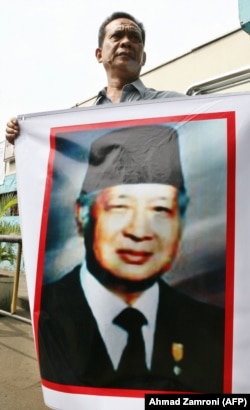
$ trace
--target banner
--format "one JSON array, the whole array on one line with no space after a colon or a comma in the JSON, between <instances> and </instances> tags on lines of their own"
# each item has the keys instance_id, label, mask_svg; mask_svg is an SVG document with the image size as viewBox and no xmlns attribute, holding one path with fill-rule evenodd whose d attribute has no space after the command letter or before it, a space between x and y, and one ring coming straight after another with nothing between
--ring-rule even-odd
<instances>
[{"instance_id":1,"label":"banner","mask_svg":"<svg viewBox=\"0 0 250 410\"><path fill-rule=\"evenodd\" d=\"M250 345L249 260L250 226L248 184L249 178L250 119L247 108L250 102L250 93L228 94L120 104L19 116L21 134L15 145L19 202L25 264L37 354L45 403L50 407L60 409L124 409L143 410L145 393L250 393Z\"/></svg>"}]
</instances>

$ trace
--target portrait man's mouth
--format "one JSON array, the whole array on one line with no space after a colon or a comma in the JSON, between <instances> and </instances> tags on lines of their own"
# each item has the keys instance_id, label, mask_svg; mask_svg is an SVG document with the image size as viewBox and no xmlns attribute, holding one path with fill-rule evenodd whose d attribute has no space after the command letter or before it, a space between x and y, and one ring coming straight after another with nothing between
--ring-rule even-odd
<instances>
[{"instance_id":1,"label":"portrait man's mouth","mask_svg":"<svg viewBox=\"0 0 250 410\"><path fill-rule=\"evenodd\" d=\"M128 249L120 249L116 252L122 260L126 263L130 264L139 265L146 263L151 257L153 255L151 252L143 251L136 251Z\"/></svg>"}]
</instances>

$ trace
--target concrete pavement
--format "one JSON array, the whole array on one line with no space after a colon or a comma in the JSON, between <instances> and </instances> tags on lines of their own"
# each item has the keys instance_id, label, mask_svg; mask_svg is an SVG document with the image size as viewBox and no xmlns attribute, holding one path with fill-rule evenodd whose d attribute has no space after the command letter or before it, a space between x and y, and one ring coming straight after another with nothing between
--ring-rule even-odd
<instances>
[{"instance_id":1,"label":"concrete pavement","mask_svg":"<svg viewBox=\"0 0 250 410\"><path fill-rule=\"evenodd\" d=\"M38 365L35 353L34 342L31 324L18 320L13 316L11 317L0 315L0 408L6 410L43 410L49 408L44 404L40 382L40 378ZM21 273L20 278L18 294L18 299L16 315L30 320L26 282L26 278L25 274Z\"/></svg>"}]
</instances>

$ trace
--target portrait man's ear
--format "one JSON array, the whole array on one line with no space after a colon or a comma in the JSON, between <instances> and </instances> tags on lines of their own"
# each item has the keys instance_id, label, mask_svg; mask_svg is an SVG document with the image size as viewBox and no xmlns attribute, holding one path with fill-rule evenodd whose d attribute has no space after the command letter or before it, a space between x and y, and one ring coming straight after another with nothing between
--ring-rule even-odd
<instances>
[{"instance_id":1,"label":"portrait man's ear","mask_svg":"<svg viewBox=\"0 0 250 410\"><path fill-rule=\"evenodd\" d=\"M84 207L77 201L76 200L75 207L75 219L77 227L77 232L78 230L79 235L83 236L84 229L84 225L85 227L87 221L85 217L84 219L85 212L83 210Z\"/></svg>"}]
</instances>

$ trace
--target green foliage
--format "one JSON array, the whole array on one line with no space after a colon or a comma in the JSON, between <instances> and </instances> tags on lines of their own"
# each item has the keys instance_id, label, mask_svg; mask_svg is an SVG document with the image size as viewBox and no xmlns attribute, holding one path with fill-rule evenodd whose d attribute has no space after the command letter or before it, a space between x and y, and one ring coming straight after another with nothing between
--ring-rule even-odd
<instances>
[{"instance_id":1,"label":"green foliage","mask_svg":"<svg viewBox=\"0 0 250 410\"><path fill-rule=\"evenodd\" d=\"M16 194L10 193L11 194L2 195L0 198L0 224L1 222L1 218L6 215L6 213L10 208L18 203L17 196Z\"/></svg>"},{"instance_id":2,"label":"green foliage","mask_svg":"<svg viewBox=\"0 0 250 410\"><path fill-rule=\"evenodd\" d=\"M20 235L20 228L19 224L11 224L10 222L6 221L4 217L5 217L6 213L10 208L18 203L17 196L14 194L10 194L0 197L0 235ZM16 258L16 245L12 243L0 242L0 262L9 262L12 266L15 262Z\"/></svg>"}]
</instances>

